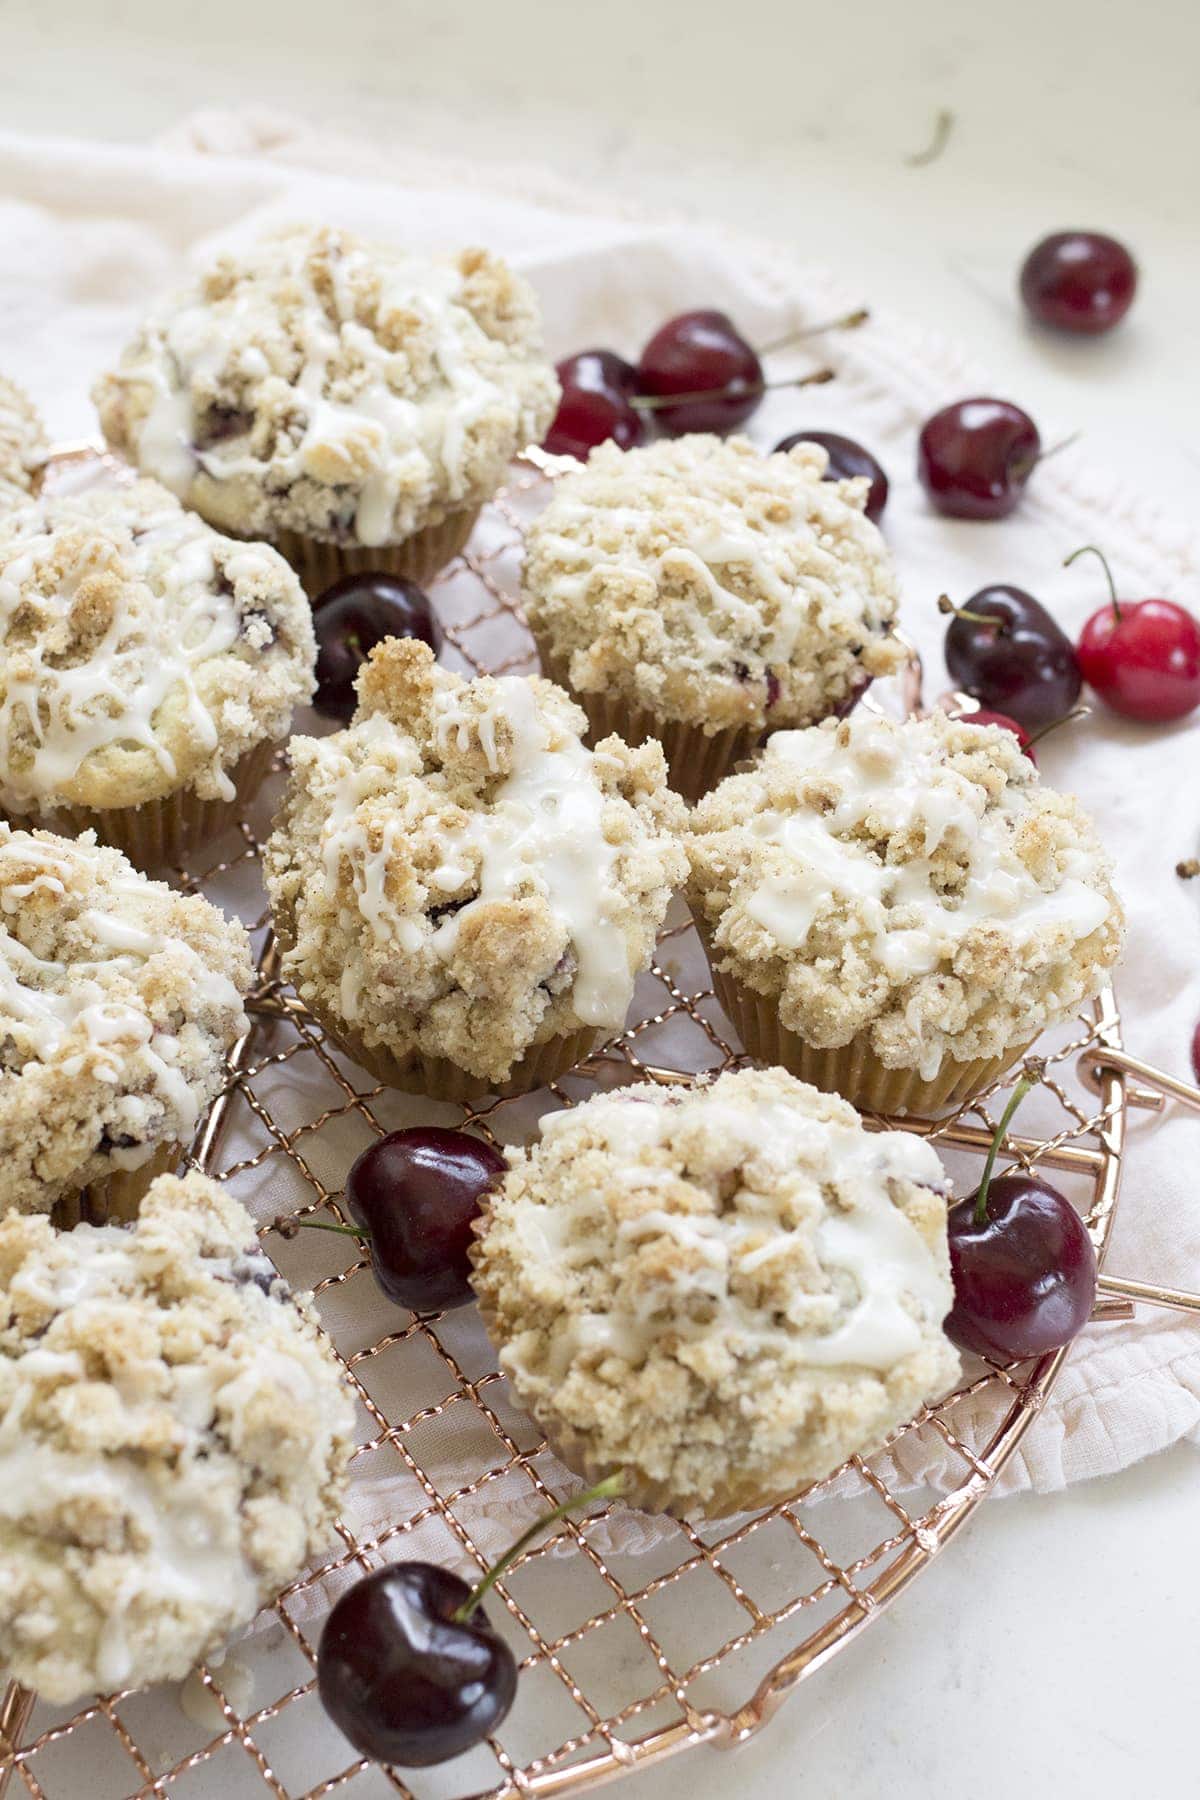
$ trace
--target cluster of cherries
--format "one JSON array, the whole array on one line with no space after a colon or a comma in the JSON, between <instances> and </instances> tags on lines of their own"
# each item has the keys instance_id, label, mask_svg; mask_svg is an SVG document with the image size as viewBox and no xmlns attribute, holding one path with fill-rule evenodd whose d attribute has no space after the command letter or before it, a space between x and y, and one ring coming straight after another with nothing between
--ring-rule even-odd
<instances>
[{"instance_id":1,"label":"cluster of cherries","mask_svg":"<svg viewBox=\"0 0 1200 1800\"><path fill-rule=\"evenodd\" d=\"M621 1493L621 1477L614 1476L554 1510L525 1533L473 1589L448 1570L417 1560L390 1564L359 1581L334 1605L318 1648L318 1684L324 1707L361 1754L389 1764L427 1767L480 1743L504 1719L515 1697L518 1671L511 1651L480 1607L483 1596L538 1532L574 1507ZM1094 1250L1080 1216L1060 1193L1034 1176L1011 1173L993 1180L994 1163L1018 1103L1038 1076L1036 1069L1019 1081L996 1130L978 1192L952 1206L947 1220L955 1302L944 1328L963 1347L999 1362L1021 1360L1061 1348L1082 1329L1094 1306L1097 1276ZM369 1242L373 1271L384 1293L408 1309L427 1313L470 1301L469 1246L485 1198L507 1166L500 1152L483 1139L456 1129L417 1127L382 1137L357 1159L347 1179L346 1198L354 1226L307 1222Z\"/></svg>"}]
</instances>

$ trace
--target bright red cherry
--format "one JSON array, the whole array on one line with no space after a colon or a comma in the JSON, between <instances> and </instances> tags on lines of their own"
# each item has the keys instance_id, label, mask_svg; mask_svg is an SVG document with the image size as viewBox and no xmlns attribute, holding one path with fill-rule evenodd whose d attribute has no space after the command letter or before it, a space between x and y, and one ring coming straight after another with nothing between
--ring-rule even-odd
<instances>
[{"instance_id":1,"label":"bright red cherry","mask_svg":"<svg viewBox=\"0 0 1200 1800\"><path fill-rule=\"evenodd\" d=\"M802 442L816 443L827 451L829 460L824 479L830 482L851 478L865 478L869 483L865 513L874 523L878 523L886 505L889 492L888 477L875 457L855 440L837 433L817 430L796 432L782 439L775 447L776 452L785 452Z\"/></svg>"},{"instance_id":2,"label":"bright red cherry","mask_svg":"<svg viewBox=\"0 0 1200 1800\"><path fill-rule=\"evenodd\" d=\"M919 437L917 474L934 508L947 516L976 520L995 520L1006 516L1015 508L1041 452L1040 436L1032 419L1018 406L1003 400L983 397L964 400L943 408L928 420Z\"/></svg>"},{"instance_id":3,"label":"bright red cherry","mask_svg":"<svg viewBox=\"0 0 1200 1800\"><path fill-rule=\"evenodd\" d=\"M1037 766L1037 757L1024 727L1014 719L1003 713L982 708L973 712L956 715L966 723L983 726L995 726L1010 731L1017 739L1026 756Z\"/></svg>"},{"instance_id":4,"label":"bright red cherry","mask_svg":"<svg viewBox=\"0 0 1200 1800\"><path fill-rule=\"evenodd\" d=\"M1020 293L1029 312L1043 324L1070 333L1096 335L1112 329L1127 313L1135 297L1139 272L1132 256L1121 242L1105 234L1091 231L1073 230L1051 234L1038 243L1025 259L1020 276Z\"/></svg>"},{"instance_id":5,"label":"bright red cherry","mask_svg":"<svg viewBox=\"0 0 1200 1800\"><path fill-rule=\"evenodd\" d=\"M348 723L357 705L354 683L361 667L377 643L388 637L415 637L438 651L441 635L426 593L414 583L383 571L350 574L323 592L314 605L314 627L317 643L315 710Z\"/></svg>"},{"instance_id":6,"label":"bright red cherry","mask_svg":"<svg viewBox=\"0 0 1200 1800\"><path fill-rule=\"evenodd\" d=\"M610 439L624 450L644 442L645 428L642 414L631 404L631 396L638 392L639 370L612 351L591 348L563 360L556 367L562 391L559 407L542 446L552 454L571 455L585 461L592 447Z\"/></svg>"},{"instance_id":7,"label":"bright red cherry","mask_svg":"<svg viewBox=\"0 0 1200 1800\"><path fill-rule=\"evenodd\" d=\"M1094 546L1085 546L1066 560L1069 565L1081 553L1096 554L1104 564L1111 600L1088 619L1079 638L1078 659L1084 679L1110 708L1126 717L1145 722L1168 722L1184 717L1200 705L1200 624L1192 613L1168 599L1152 598L1136 601L1118 599L1108 562Z\"/></svg>"},{"instance_id":8,"label":"bright red cherry","mask_svg":"<svg viewBox=\"0 0 1200 1800\"><path fill-rule=\"evenodd\" d=\"M727 432L745 421L757 407L764 391L764 374L759 356L724 312L708 309L684 313L667 321L647 342L639 362L639 384L642 395L653 397L681 396L677 404L654 408L656 424L671 436L689 432Z\"/></svg>"},{"instance_id":9,"label":"bright red cherry","mask_svg":"<svg viewBox=\"0 0 1200 1800\"><path fill-rule=\"evenodd\" d=\"M483 1195L498 1181L508 1167L501 1152L481 1138L459 1130L435 1127L413 1127L392 1132L369 1146L353 1163L346 1182L347 1207L356 1222L365 1227L370 1239L372 1263L379 1285L389 1297L412 1310L429 1311L457 1306L471 1300L468 1252Z\"/></svg>"}]
</instances>

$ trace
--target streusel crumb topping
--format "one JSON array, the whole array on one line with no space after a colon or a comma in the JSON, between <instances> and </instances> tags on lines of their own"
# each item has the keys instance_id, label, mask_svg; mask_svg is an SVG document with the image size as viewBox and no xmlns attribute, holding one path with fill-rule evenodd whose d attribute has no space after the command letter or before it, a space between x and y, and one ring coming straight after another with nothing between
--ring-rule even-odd
<instances>
[{"instance_id":1,"label":"streusel crumb topping","mask_svg":"<svg viewBox=\"0 0 1200 1800\"><path fill-rule=\"evenodd\" d=\"M935 715L902 722L866 715L772 738L752 770L728 779L696 808L690 824L691 898L721 966L758 993L778 997L782 1023L817 1048L840 1046L867 1030L875 1053L889 1067L915 1068L930 1080L946 1055L965 1062L1001 1054L1067 1017L1097 992L1123 943L1123 913L1110 884L1111 863L1077 800L1046 787L1010 732Z\"/></svg>"},{"instance_id":2,"label":"streusel crumb topping","mask_svg":"<svg viewBox=\"0 0 1200 1800\"><path fill-rule=\"evenodd\" d=\"M578 708L550 683L522 677L463 679L438 666L428 648L412 640L389 640L376 648L358 680L359 708L352 726L327 738L292 740L292 778L264 862L287 975L319 1011L333 1011L367 1041L400 1056L415 1048L487 1079L503 1079L530 1046L589 1025L619 1026L686 862L679 840L684 805L665 786L665 765L657 743L633 751L614 737L589 752L579 741L585 722Z\"/></svg>"},{"instance_id":3,"label":"streusel crumb topping","mask_svg":"<svg viewBox=\"0 0 1200 1800\"><path fill-rule=\"evenodd\" d=\"M189 787L205 798L234 796L229 772L247 750L287 734L293 709L314 690L315 646L309 605L291 568L267 545L236 542L212 530L154 481L31 502L0 518L0 802L13 814L52 812L57 803L99 808L131 806Z\"/></svg>"},{"instance_id":4,"label":"streusel crumb topping","mask_svg":"<svg viewBox=\"0 0 1200 1800\"><path fill-rule=\"evenodd\" d=\"M155 1180L132 1227L82 1225L58 1234L44 1218L0 1219L0 1665L54 1703L184 1675L300 1572L333 1536L352 1438L353 1410L337 1362L318 1332L309 1295L293 1295L259 1248L248 1213L213 1181L196 1174Z\"/></svg>"},{"instance_id":5,"label":"streusel crumb topping","mask_svg":"<svg viewBox=\"0 0 1200 1800\"><path fill-rule=\"evenodd\" d=\"M588 1466L627 1469L633 1495L677 1510L750 1506L788 1495L874 1443L955 1378L959 1364L940 1326L952 1303L945 1221L948 1184L932 1146L903 1132L868 1133L852 1107L777 1070L729 1073L689 1091L649 1084L621 1090L543 1119L540 1143L509 1152L511 1169L482 1224L472 1279L504 1373L560 1452Z\"/></svg>"},{"instance_id":6,"label":"streusel crumb topping","mask_svg":"<svg viewBox=\"0 0 1200 1800\"><path fill-rule=\"evenodd\" d=\"M615 689L638 707L717 730L805 725L845 706L871 679L898 669L904 653L889 634L898 602L890 556L880 533L865 516L866 481L823 482L828 455L817 445L803 444L788 453L763 455L746 439L694 435L623 452L610 443L593 450L585 467L558 478L552 500L528 532L522 600L534 631L556 656L569 658L570 683L581 694Z\"/></svg>"},{"instance_id":7,"label":"streusel crumb topping","mask_svg":"<svg viewBox=\"0 0 1200 1800\"><path fill-rule=\"evenodd\" d=\"M394 543L492 496L514 454L543 435L557 405L558 383L543 353L539 310L532 289L498 257L476 248L438 262L330 229L295 228L218 258L194 283L159 306L93 393L108 441L215 523L247 536L272 537L285 527L318 539L375 546Z\"/></svg>"},{"instance_id":8,"label":"streusel crumb topping","mask_svg":"<svg viewBox=\"0 0 1200 1800\"><path fill-rule=\"evenodd\" d=\"M44 426L39 413L27 394L14 382L0 374L0 509L24 497L32 491L35 472L48 448Z\"/></svg>"},{"instance_id":9,"label":"streusel crumb topping","mask_svg":"<svg viewBox=\"0 0 1200 1800\"><path fill-rule=\"evenodd\" d=\"M50 1212L58 1199L116 1171L140 1167L162 1145L190 1140L203 1109L224 1084L226 1052L247 1024L242 1002L251 982L250 947L245 929L198 896L184 896L138 873L118 851L98 846L90 831L73 842L39 831L27 834L0 823L0 1211Z\"/></svg>"}]
</instances>

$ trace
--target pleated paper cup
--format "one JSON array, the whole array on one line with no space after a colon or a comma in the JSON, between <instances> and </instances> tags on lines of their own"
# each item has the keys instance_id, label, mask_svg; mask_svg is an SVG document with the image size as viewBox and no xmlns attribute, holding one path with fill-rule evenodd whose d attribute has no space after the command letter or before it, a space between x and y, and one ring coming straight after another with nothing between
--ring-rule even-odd
<instances>
[{"instance_id":1,"label":"pleated paper cup","mask_svg":"<svg viewBox=\"0 0 1200 1800\"><path fill-rule=\"evenodd\" d=\"M115 1170L108 1176L60 1198L51 1215L53 1224L60 1229L70 1229L82 1222L97 1225L132 1222L138 1215L140 1205L152 1183L159 1175L171 1172L179 1162L183 1147L179 1141L161 1145L146 1162L131 1170Z\"/></svg>"},{"instance_id":2,"label":"pleated paper cup","mask_svg":"<svg viewBox=\"0 0 1200 1800\"><path fill-rule=\"evenodd\" d=\"M277 532L271 542L294 568L311 602L315 602L330 586L351 574L385 572L424 586L456 557L467 544L479 515L479 506L449 514L441 522L426 527L399 544L375 546L346 545L318 540L288 529Z\"/></svg>"},{"instance_id":3,"label":"pleated paper cup","mask_svg":"<svg viewBox=\"0 0 1200 1800\"><path fill-rule=\"evenodd\" d=\"M708 953L715 991L746 1051L755 1061L781 1068L823 1091L836 1093L862 1111L891 1116L931 1117L964 1105L1016 1065L1036 1041L1034 1037L995 1056L963 1062L945 1056L935 1077L925 1079L916 1069L887 1067L872 1049L869 1034L862 1032L841 1047L817 1048L783 1025L779 1015L779 998L756 993L718 965L719 952L713 946L709 932L697 916L697 926Z\"/></svg>"},{"instance_id":4,"label":"pleated paper cup","mask_svg":"<svg viewBox=\"0 0 1200 1800\"><path fill-rule=\"evenodd\" d=\"M595 1047L601 1033L589 1026L531 1047L501 1082L471 1074L450 1060L415 1050L398 1057L379 1045L366 1045L361 1035L310 1005L310 1012L336 1046L352 1060L383 1084L437 1101L468 1102L487 1095L510 1097L534 1091L564 1076Z\"/></svg>"},{"instance_id":5,"label":"pleated paper cup","mask_svg":"<svg viewBox=\"0 0 1200 1800\"><path fill-rule=\"evenodd\" d=\"M682 721L663 719L614 693L577 692L570 684L569 658L556 656L545 639L534 633L544 674L566 690L589 717L588 743L594 745L606 736L615 734L632 747L656 739L663 747L671 787L691 803L698 801L759 748L766 734L759 728L733 728L707 736L699 727Z\"/></svg>"},{"instance_id":6,"label":"pleated paper cup","mask_svg":"<svg viewBox=\"0 0 1200 1800\"><path fill-rule=\"evenodd\" d=\"M249 751L230 772L236 793L232 799L201 799L193 790L184 789L138 806L106 809L62 806L34 815L6 814L13 827L29 830L45 829L71 838L92 828L100 841L123 852L135 866L145 870L185 860L195 850L211 842L238 819L252 801L272 767L277 745L269 740Z\"/></svg>"}]
</instances>

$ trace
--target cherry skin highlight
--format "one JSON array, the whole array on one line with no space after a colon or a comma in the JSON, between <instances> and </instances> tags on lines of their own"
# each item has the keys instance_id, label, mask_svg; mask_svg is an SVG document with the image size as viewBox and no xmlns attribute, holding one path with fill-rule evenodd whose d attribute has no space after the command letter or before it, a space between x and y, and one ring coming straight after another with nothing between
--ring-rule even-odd
<instances>
[{"instance_id":1,"label":"cherry skin highlight","mask_svg":"<svg viewBox=\"0 0 1200 1800\"><path fill-rule=\"evenodd\" d=\"M975 520L993 520L1005 517L1015 508L1042 450L1040 436L1032 419L1021 408L1000 399L981 397L956 402L933 415L921 431L918 448L918 476L933 507L946 516Z\"/></svg>"},{"instance_id":2,"label":"cherry skin highlight","mask_svg":"<svg viewBox=\"0 0 1200 1800\"><path fill-rule=\"evenodd\" d=\"M639 362L639 385L642 395L653 397L688 396L675 405L653 409L658 429L671 435L693 432L729 432L745 421L757 408L764 390L763 366L757 354L725 313L707 308L682 314L667 321L647 342Z\"/></svg>"},{"instance_id":3,"label":"cherry skin highlight","mask_svg":"<svg viewBox=\"0 0 1200 1800\"><path fill-rule=\"evenodd\" d=\"M1097 1270L1094 1249L1080 1215L1060 1192L1033 1176L1008 1174L990 1181L984 1221L978 1223L976 1195L955 1203L948 1215L949 1250L956 1301L944 1324L948 1336L961 1347L1002 1362L1017 1361L1059 1348L1072 1340L1089 1320L1096 1296Z\"/></svg>"},{"instance_id":4,"label":"cherry skin highlight","mask_svg":"<svg viewBox=\"0 0 1200 1800\"><path fill-rule=\"evenodd\" d=\"M981 703L1011 717L1033 732L1064 717L1078 701L1082 680L1078 658L1070 639L1041 603L1021 588L1000 584L982 588L964 603L960 616L950 617L943 646L947 667L955 686Z\"/></svg>"},{"instance_id":5,"label":"cherry skin highlight","mask_svg":"<svg viewBox=\"0 0 1200 1800\"><path fill-rule=\"evenodd\" d=\"M365 1577L339 1599L327 1619L317 1653L318 1692L326 1711L362 1756L406 1767L428 1767L465 1752L488 1736L509 1712L517 1689L517 1667L512 1653L478 1606L462 1621L454 1616L470 1599L471 1589L456 1575L424 1562L393 1563Z\"/></svg>"},{"instance_id":6,"label":"cherry skin highlight","mask_svg":"<svg viewBox=\"0 0 1200 1800\"><path fill-rule=\"evenodd\" d=\"M824 480L833 481L851 478L865 478L869 483L865 512L867 517L878 524L886 505L889 493L888 477L875 457L855 440L837 433L817 430L792 433L781 440L775 447L776 452L785 452L802 442L813 442L826 449L830 458Z\"/></svg>"},{"instance_id":7,"label":"cherry skin highlight","mask_svg":"<svg viewBox=\"0 0 1200 1800\"><path fill-rule=\"evenodd\" d=\"M367 1148L352 1165L346 1184L346 1204L353 1219L369 1233L372 1264L378 1283L389 1298L412 1310L424 1312L459 1306L471 1300L468 1254L483 1196L503 1175L508 1165L502 1154L485 1140L459 1130L435 1127L414 1127L392 1132Z\"/></svg>"},{"instance_id":8,"label":"cherry skin highlight","mask_svg":"<svg viewBox=\"0 0 1200 1800\"><path fill-rule=\"evenodd\" d=\"M646 434L643 416L631 403L631 396L638 391L638 369L614 353L602 348L582 351L558 363L556 371L563 391L559 407L542 446L551 454L570 455L584 461L594 446L611 439L623 450L643 443Z\"/></svg>"},{"instance_id":9,"label":"cherry skin highlight","mask_svg":"<svg viewBox=\"0 0 1200 1800\"><path fill-rule=\"evenodd\" d=\"M317 642L316 687L313 702L316 711L347 724L356 708L354 681L374 646L388 637L414 637L438 652L441 636L426 593L414 583L383 571L352 574L333 584L318 599L314 607L314 630Z\"/></svg>"},{"instance_id":10,"label":"cherry skin highlight","mask_svg":"<svg viewBox=\"0 0 1200 1800\"><path fill-rule=\"evenodd\" d=\"M1092 231L1072 230L1053 233L1039 242L1027 256L1020 274L1020 293L1029 312L1041 323L1065 333L1096 335L1109 331L1125 317L1135 297L1138 278L1136 263L1127 248L1109 235Z\"/></svg>"}]
</instances>

